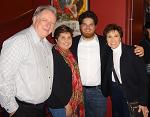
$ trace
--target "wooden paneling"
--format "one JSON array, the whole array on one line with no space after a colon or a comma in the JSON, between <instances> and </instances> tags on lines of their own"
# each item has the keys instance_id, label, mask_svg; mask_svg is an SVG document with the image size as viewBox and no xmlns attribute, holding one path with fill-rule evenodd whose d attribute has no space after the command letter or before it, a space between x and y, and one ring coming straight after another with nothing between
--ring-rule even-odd
<instances>
[{"instance_id":1,"label":"wooden paneling","mask_svg":"<svg viewBox=\"0 0 150 117\"><path fill-rule=\"evenodd\" d=\"M6 22L0 22L0 43L1 45L3 41L17 32L30 25L31 23L31 19L33 11L32 8L30 11L26 12L26 13L21 15L17 17L12 18L11 20L7 20Z\"/></svg>"},{"instance_id":2,"label":"wooden paneling","mask_svg":"<svg viewBox=\"0 0 150 117\"><path fill-rule=\"evenodd\" d=\"M17 32L27 27L31 24L33 11L34 11L37 6L42 5L49 4L49 0L1 0L0 9L0 41L0 49L4 40L11 36Z\"/></svg>"},{"instance_id":3,"label":"wooden paneling","mask_svg":"<svg viewBox=\"0 0 150 117\"><path fill-rule=\"evenodd\" d=\"M138 44L139 41L142 37L142 29L144 21L144 0L94 0L94 2L91 0L90 1L90 10L93 10L97 15L99 19L99 23L96 30L98 34L102 34L102 32L106 24L111 23L116 23L122 26L124 33L123 41L127 44Z\"/></svg>"},{"instance_id":4,"label":"wooden paneling","mask_svg":"<svg viewBox=\"0 0 150 117\"><path fill-rule=\"evenodd\" d=\"M33 1L31 0L12 0L6 1L8 0L3 0L1 1L0 10L0 15L1 13L0 18L0 45L2 45L2 43L5 39L9 37L18 31L24 28L28 25L30 24L32 12L33 12Z\"/></svg>"},{"instance_id":5,"label":"wooden paneling","mask_svg":"<svg viewBox=\"0 0 150 117\"><path fill-rule=\"evenodd\" d=\"M133 21L132 28L133 26L132 31L132 38L131 43L134 44L139 44L139 42L142 38L143 34L143 30L144 18L144 0L133 0Z\"/></svg>"},{"instance_id":6,"label":"wooden paneling","mask_svg":"<svg viewBox=\"0 0 150 117\"><path fill-rule=\"evenodd\" d=\"M143 30L144 18L144 0L127 0L126 17L127 21L126 22L126 28L127 36L128 44L132 45L137 44L139 44L139 42L142 38L143 34Z\"/></svg>"}]
</instances>

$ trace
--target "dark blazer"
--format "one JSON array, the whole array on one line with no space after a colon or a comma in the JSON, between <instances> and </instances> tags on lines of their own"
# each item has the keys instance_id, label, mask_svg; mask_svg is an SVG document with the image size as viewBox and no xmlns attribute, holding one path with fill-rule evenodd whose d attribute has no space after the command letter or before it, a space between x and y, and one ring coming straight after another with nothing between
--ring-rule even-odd
<instances>
[{"instance_id":1,"label":"dark blazer","mask_svg":"<svg viewBox=\"0 0 150 117\"><path fill-rule=\"evenodd\" d=\"M122 44L122 54L120 60L120 71L122 83L123 92L125 96L129 102L136 101L140 102L141 105L145 105L147 104L147 100L148 96L147 95L148 91L147 87L148 79L146 75L146 71L145 66L143 59L139 57L134 54L134 49L133 47ZM111 96L111 92L112 74L113 56L112 50L110 48L108 52L107 50L107 54L108 60L107 65L105 69L103 69L104 73L103 88L103 94L106 96Z\"/></svg>"},{"instance_id":2,"label":"dark blazer","mask_svg":"<svg viewBox=\"0 0 150 117\"><path fill-rule=\"evenodd\" d=\"M98 39L100 47L100 53L101 65L101 69L105 69L106 63L107 63L106 60L107 62L106 53L107 49L108 49L106 45L106 41L103 36L97 35L98 37ZM72 45L71 50L77 61L78 59L77 60L78 57L78 53L77 55L79 40L80 42L81 35L77 36L73 38L73 41ZM101 71L101 76L103 76L103 74ZM101 82L103 79L103 77L101 77Z\"/></svg>"},{"instance_id":3,"label":"dark blazer","mask_svg":"<svg viewBox=\"0 0 150 117\"><path fill-rule=\"evenodd\" d=\"M71 69L65 61L61 54L56 50L54 48L52 49L54 64L54 76L53 83L52 92L50 96L47 101L47 106L51 107L52 108L62 108L67 105L72 95L72 74Z\"/></svg>"}]
</instances>

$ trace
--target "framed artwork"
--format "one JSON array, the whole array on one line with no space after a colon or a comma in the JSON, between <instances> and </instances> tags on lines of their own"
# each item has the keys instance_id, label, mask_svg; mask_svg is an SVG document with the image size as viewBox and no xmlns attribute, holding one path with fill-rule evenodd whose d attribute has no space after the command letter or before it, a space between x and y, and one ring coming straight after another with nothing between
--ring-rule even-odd
<instances>
[{"instance_id":1,"label":"framed artwork","mask_svg":"<svg viewBox=\"0 0 150 117\"><path fill-rule=\"evenodd\" d=\"M50 0L51 5L55 7L57 10L57 22L55 28L56 28L61 25L64 24L68 26L74 30L74 36L78 35L80 34L78 21L77 20L79 15L88 10L89 8L89 0Z\"/></svg>"}]
</instances>

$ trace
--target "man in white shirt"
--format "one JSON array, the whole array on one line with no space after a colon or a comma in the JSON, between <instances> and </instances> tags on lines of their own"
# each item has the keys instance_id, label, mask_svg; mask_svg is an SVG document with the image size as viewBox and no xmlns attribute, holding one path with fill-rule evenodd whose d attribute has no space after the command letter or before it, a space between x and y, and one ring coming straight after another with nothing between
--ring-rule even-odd
<instances>
[{"instance_id":1,"label":"man in white shirt","mask_svg":"<svg viewBox=\"0 0 150 117\"><path fill-rule=\"evenodd\" d=\"M56 20L56 9L51 6L39 6L34 13L32 18L33 22L30 27L19 32L5 41L3 45L0 57L0 102L1 106L5 108L9 115L15 117L44 117L44 113L43 104L45 100L47 100L51 93L52 84L53 80L53 63L52 54L51 50L52 46L46 38L53 30Z\"/></svg>"},{"instance_id":2,"label":"man in white shirt","mask_svg":"<svg viewBox=\"0 0 150 117\"><path fill-rule=\"evenodd\" d=\"M81 33L82 35L74 38L72 46L72 51L73 53L77 58L79 65L79 67L83 89L85 109L85 116L88 117L103 117L105 116L106 108L106 98L102 95L101 88L101 62L102 56L104 52L103 49L105 45L105 41L102 36L96 35L95 33L96 25L98 21L97 17L94 12L88 11L86 12L85 12L79 16L79 21Z\"/></svg>"}]
</instances>

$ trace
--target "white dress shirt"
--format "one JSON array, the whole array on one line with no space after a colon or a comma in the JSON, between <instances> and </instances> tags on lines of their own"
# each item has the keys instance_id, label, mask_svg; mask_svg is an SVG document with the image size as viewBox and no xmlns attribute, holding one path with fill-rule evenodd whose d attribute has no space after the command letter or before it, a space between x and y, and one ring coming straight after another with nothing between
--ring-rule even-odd
<instances>
[{"instance_id":1,"label":"white dress shirt","mask_svg":"<svg viewBox=\"0 0 150 117\"><path fill-rule=\"evenodd\" d=\"M2 107L3 107L10 113L18 109L18 105L16 101L15 98L16 96L19 100L34 104L36 104L44 102L49 96L51 92L52 85L53 79L53 62L52 51L51 53L52 46L46 39L40 40L40 39L32 26L14 35L4 42L0 58L0 103Z\"/></svg>"},{"instance_id":2,"label":"white dress shirt","mask_svg":"<svg viewBox=\"0 0 150 117\"><path fill-rule=\"evenodd\" d=\"M77 52L78 50L78 60L80 72L82 84L84 86L96 86L101 84L101 72L100 67L101 69L100 56L100 47L97 35L96 34L92 40L88 40L88 41L83 39L83 38L82 36L79 42L78 48Z\"/></svg>"},{"instance_id":3,"label":"white dress shirt","mask_svg":"<svg viewBox=\"0 0 150 117\"><path fill-rule=\"evenodd\" d=\"M122 49L121 46L122 48L121 44L121 42L118 47L114 49L112 49L113 51L113 58L114 68L116 72L118 78L120 82L121 84L122 82L120 72L120 58L122 53ZM112 81L115 82L116 82L114 78L114 75L112 71Z\"/></svg>"}]
</instances>

